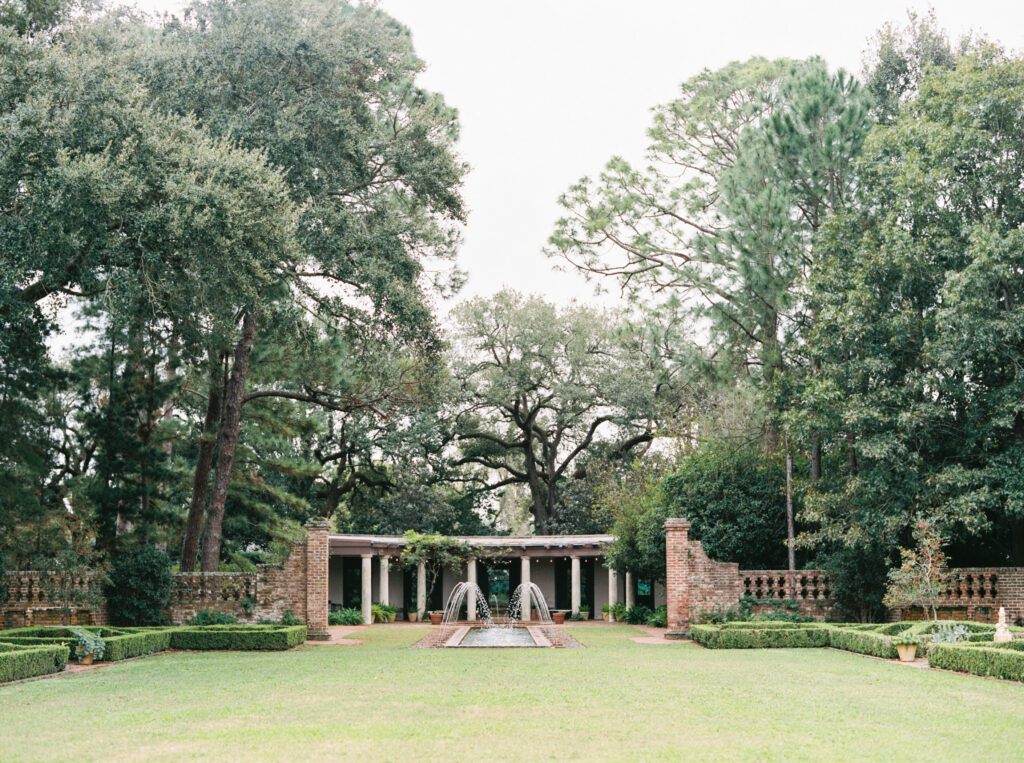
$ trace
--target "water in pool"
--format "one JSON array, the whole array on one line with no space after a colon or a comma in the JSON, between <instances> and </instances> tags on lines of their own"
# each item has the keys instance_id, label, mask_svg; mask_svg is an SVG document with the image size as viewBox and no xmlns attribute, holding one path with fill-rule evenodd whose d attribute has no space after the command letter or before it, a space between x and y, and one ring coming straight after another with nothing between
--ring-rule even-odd
<instances>
[{"instance_id":1,"label":"water in pool","mask_svg":"<svg viewBox=\"0 0 1024 763\"><path fill-rule=\"evenodd\" d=\"M459 645L463 647L535 647L536 643L528 630L521 628L471 628Z\"/></svg>"}]
</instances>

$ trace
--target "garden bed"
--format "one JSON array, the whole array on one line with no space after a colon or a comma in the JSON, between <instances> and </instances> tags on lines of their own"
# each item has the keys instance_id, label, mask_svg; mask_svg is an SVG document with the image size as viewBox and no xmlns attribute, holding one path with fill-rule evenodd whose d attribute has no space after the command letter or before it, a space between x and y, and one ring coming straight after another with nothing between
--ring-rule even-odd
<instances>
[{"instance_id":1,"label":"garden bed","mask_svg":"<svg viewBox=\"0 0 1024 763\"><path fill-rule=\"evenodd\" d=\"M70 648L64 645L25 645L0 642L0 684L63 671L67 664Z\"/></svg>"}]
</instances>

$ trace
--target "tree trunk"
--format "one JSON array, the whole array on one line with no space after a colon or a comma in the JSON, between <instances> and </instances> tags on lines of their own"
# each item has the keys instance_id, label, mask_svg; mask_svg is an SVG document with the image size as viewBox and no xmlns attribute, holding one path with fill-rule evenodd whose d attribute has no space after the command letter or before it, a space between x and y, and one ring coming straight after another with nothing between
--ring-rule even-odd
<instances>
[{"instance_id":1,"label":"tree trunk","mask_svg":"<svg viewBox=\"0 0 1024 763\"><path fill-rule=\"evenodd\" d=\"M222 382L220 378L220 365L211 354L210 360L208 402L199 447L189 510L181 549L180 568L182 572L193 572L198 558L200 536L209 493L210 478L217 441L216 432L219 428L221 414Z\"/></svg>"},{"instance_id":2,"label":"tree trunk","mask_svg":"<svg viewBox=\"0 0 1024 763\"><path fill-rule=\"evenodd\" d=\"M858 468L856 453L854 446L854 438L852 434L847 434L848 475L850 476L856 476Z\"/></svg>"},{"instance_id":3,"label":"tree trunk","mask_svg":"<svg viewBox=\"0 0 1024 763\"><path fill-rule=\"evenodd\" d=\"M792 455L787 452L786 461L786 504L787 526L787 539L789 582L787 587L791 589L788 593L789 598L795 598L795 573L796 569L795 558L795 524L792 488Z\"/></svg>"},{"instance_id":4,"label":"tree trunk","mask_svg":"<svg viewBox=\"0 0 1024 763\"><path fill-rule=\"evenodd\" d=\"M201 568L202 572L216 572L219 566L223 517L235 452L240 433L241 418L244 390L255 332L257 319L255 314L246 311L243 318L241 336L236 346L232 370L224 402L224 413L220 436L220 445L203 538Z\"/></svg>"}]
</instances>

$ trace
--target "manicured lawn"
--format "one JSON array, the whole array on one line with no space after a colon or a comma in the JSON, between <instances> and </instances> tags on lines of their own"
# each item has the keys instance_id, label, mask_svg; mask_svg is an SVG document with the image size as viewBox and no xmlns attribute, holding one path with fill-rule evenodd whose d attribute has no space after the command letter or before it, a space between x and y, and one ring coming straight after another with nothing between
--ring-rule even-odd
<instances>
[{"instance_id":1,"label":"manicured lawn","mask_svg":"<svg viewBox=\"0 0 1024 763\"><path fill-rule=\"evenodd\" d=\"M546 758L553 756L578 758L901 759L927 757L1004 760L1018 758L1024 746L1024 687L957 675L908 668L831 650L704 650L688 643L657 646L632 643L628 636L644 634L627 627L576 627L571 632L589 648L552 650L407 650L427 629L376 626L358 634L369 641L361 647L309 646L285 653L171 653L74 675L0 687L0 760L91 759L329 759L364 757L393 759Z\"/></svg>"}]
</instances>

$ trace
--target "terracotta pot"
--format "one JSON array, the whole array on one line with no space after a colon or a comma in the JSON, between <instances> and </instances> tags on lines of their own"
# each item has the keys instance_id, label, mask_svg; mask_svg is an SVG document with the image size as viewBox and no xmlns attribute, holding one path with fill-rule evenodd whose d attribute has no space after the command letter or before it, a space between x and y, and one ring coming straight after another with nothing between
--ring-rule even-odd
<instances>
[{"instance_id":1,"label":"terracotta pot","mask_svg":"<svg viewBox=\"0 0 1024 763\"><path fill-rule=\"evenodd\" d=\"M917 644L908 644L906 645L898 645L896 646L899 658L899 661L907 662L914 661L916 654Z\"/></svg>"},{"instance_id":2,"label":"terracotta pot","mask_svg":"<svg viewBox=\"0 0 1024 763\"><path fill-rule=\"evenodd\" d=\"M82 665L89 665L93 664L94 660L94 654L89 654L85 656L78 659L78 663Z\"/></svg>"},{"instance_id":3,"label":"terracotta pot","mask_svg":"<svg viewBox=\"0 0 1024 763\"><path fill-rule=\"evenodd\" d=\"M560 625L564 624L566 615L565 611L557 611L552 613L553 624Z\"/></svg>"},{"instance_id":4,"label":"terracotta pot","mask_svg":"<svg viewBox=\"0 0 1024 763\"><path fill-rule=\"evenodd\" d=\"M443 614L439 613L430 613L429 615L430 621L432 625L440 625L442 621Z\"/></svg>"}]
</instances>

